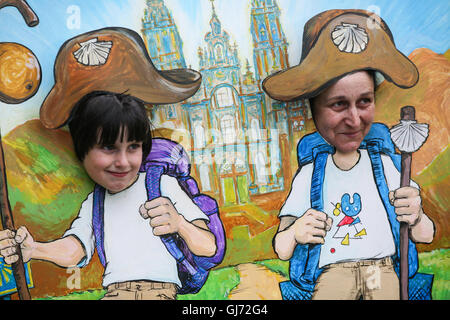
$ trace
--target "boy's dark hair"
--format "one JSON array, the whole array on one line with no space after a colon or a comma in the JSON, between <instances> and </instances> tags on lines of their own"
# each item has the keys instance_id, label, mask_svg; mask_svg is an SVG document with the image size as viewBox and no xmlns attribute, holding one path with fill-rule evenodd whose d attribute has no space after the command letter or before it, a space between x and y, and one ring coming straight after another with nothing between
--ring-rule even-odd
<instances>
[{"instance_id":1,"label":"boy's dark hair","mask_svg":"<svg viewBox=\"0 0 450 320\"><path fill-rule=\"evenodd\" d=\"M76 155L80 161L83 161L88 152L97 144L103 146L114 145L118 137L123 141L125 128L127 129L128 137L129 141L143 142L142 148L144 160L150 152L152 139L151 134L151 125L144 104L139 100L127 94L120 94L103 91L95 91L86 95L78 101L72 110L69 118L67 122L73 142Z\"/></svg>"}]
</instances>

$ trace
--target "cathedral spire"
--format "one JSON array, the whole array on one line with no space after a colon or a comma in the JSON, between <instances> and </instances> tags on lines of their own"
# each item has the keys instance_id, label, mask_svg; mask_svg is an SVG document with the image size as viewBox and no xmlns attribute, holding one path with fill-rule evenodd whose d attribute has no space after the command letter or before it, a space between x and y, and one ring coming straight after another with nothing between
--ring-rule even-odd
<instances>
[{"instance_id":1,"label":"cathedral spire","mask_svg":"<svg viewBox=\"0 0 450 320\"><path fill-rule=\"evenodd\" d=\"M212 5L212 17L210 21L211 30L212 30L215 35L219 35L221 32L221 23L216 13L214 3L215 0L210 0Z\"/></svg>"},{"instance_id":2,"label":"cathedral spire","mask_svg":"<svg viewBox=\"0 0 450 320\"><path fill-rule=\"evenodd\" d=\"M186 64L182 48L182 42L177 27L170 11L165 5L164 0L147 0L146 2L147 6L144 11L144 16L142 19L142 31L148 52L153 62L158 69L163 70L168 70L182 68L186 68Z\"/></svg>"},{"instance_id":3,"label":"cathedral spire","mask_svg":"<svg viewBox=\"0 0 450 320\"><path fill-rule=\"evenodd\" d=\"M281 26L280 19L281 13L276 0L252 0L251 5L251 30L254 47L254 59L256 70L256 79L261 80L273 73L289 67L288 54L287 50L288 46L287 40Z\"/></svg>"}]
</instances>

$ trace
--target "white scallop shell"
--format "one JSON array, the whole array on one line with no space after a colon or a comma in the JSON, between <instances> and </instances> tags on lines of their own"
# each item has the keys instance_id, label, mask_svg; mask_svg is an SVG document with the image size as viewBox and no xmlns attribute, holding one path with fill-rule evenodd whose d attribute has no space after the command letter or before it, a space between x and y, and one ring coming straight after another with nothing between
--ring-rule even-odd
<instances>
[{"instance_id":1,"label":"white scallop shell","mask_svg":"<svg viewBox=\"0 0 450 320\"><path fill-rule=\"evenodd\" d=\"M331 34L333 42L339 49L341 52L352 53L359 53L365 50L367 46L369 39L368 35L365 29L361 28L356 24L343 23L337 26Z\"/></svg>"},{"instance_id":2,"label":"white scallop shell","mask_svg":"<svg viewBox=\"0 0 450 320\"><path fill-rule=\"evenodd\" d=\"M429 132L429 128L427 124L420 124L415 121L410 121L402 120L399 124L391 128L390 132L392 140L399 150L403 152L411 153L417 151L421 147L428 137Z\"/></svg>"},{"instance_id":3,"label":"white scallop shell","mask_svg":"<svg viewBox=\"0 0 450 320\"><path fill-rule=\"evenodd\" d=\"M110 41L106 41L98 42L98 38L94 38L84 42L78 44L82 47L75 52L74 51L74 55L77 61L82 64L88 66L97 66L105 64L109 56L113 43Z\"/></svg>"}]
</instances>

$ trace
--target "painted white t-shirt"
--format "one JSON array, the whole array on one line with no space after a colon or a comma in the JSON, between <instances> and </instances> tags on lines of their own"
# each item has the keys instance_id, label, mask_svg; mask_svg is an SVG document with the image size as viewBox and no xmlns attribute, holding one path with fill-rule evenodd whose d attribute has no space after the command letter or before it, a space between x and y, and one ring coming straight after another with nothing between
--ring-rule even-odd
<instances>
[{"instance_id":1,"label":"painted white t-shirt","mask_svg":"<svg viewBox=\"0 0 450 320\"><path fill-rule=\"evenodd\" d=\"M328 156L323 187L324 211L333 221L331 230L327 232L324 245L322 245L319 263L320 268L329 264L347 261L355 261L367 259L379 259L394 255L396 248L387 214L377 190L370 160L366 150L359 150L361 156L358 162L352 169L345 171L338 168L332 159L332 155ZM279 217L288 216L300 217L311 207L310 196L311 179L314 165L308 164L302 168L293 180L291 191L280 212ZM400 175L389 156L383 155L381 156L388 187L392 191L398 189L400 185ZM411 182L412 186L418 188L417 184Z\"/></svg>"},{"instance_id":2,"label":"painted white t-shirt","mask_svg":"<svg viewBox=\"0 0 450 320\"><path fill-rule=\"evenodd\" d=\"M154 235L148 219L143 219L139 212L139 207L148 200L145 185L145 174L140 174L135 183L126 189L116 194L105 193L104 212L104 248L107 263L105 269L103 279L103 286L106 287L113 283L138 280L148 280L162 282L174 283L181 286L181 282L178 277L176 261L168 251L159 237ZM163 174L160 183L161 196L170 199L178 212L189 222L200 219L208 221L208 218L180 187L176 179ZM88 264L95 250L95 240L93 231L92 220L93 192L91 193L83 203L78 216L63 236L74 235L80 240L86 251L86 258L78 267L82 267Z\"/></svg>"}]
</instances>

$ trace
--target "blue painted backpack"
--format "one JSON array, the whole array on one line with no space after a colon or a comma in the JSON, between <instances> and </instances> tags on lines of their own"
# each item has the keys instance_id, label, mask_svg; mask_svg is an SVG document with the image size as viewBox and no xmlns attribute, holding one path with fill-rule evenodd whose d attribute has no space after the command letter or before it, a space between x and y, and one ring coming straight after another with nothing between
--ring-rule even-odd
<instances>
[{"instance_id":1,"label":"blue painted backpack","mask_svg":"<svg viewBox=\"0 0 450 320\"><path fill-rule=\"evenodd\" d=\"M149 201L161 196L160 189L160 178L164 174L177 178L179 184L193 201L209 218L208 226L216 239L217 251L213 257L202 257L194 255L188 248L183 239L176 234L162 236L161 239L169 252L177 260L178 273L182 286L178 291L179 294L197 293L205 283L210 269L221 263L225 253L225 231L220 217L217 203L214 199L200 192L196 182L190 175L190 166L189 158L185 150L178 144L170 140L159 138L153 138L151 151L139 170L146 173L146 187ZM93 225L96 247L102 265L106 266L106 260L103 241L104 237L103 222L105 189L97 184L94 189L93 212Z\"/></svg>"},{"instance_id":2,"label":"blue painted backpack","mask_svg":"<svg viewBox=\"0 0 450 320\"><path fill-rule=\"evenodd\" d=\"M398 171L400 171L400 164L401 156L395 153L395 148L390 137L389 129L383 124L374 122L369 133L361 144L360 149L366 149L369 155L378 192L388 215L396 246L396 254L392 257L396 272L399 276L400 252L399 242L400 224L396 219L394 208L390 203L388 197L389 192L383 169L381 154L389 155ZM291 259L289 269L290 281L279 283L283 299L290 300L311 300L316 281L323 270L318 267L321 245L305 245L297 244ZM310 199L312 208L319 211L323 211L323 184L325 176L325 171L328 155L334 153L334 148L323 139L318 132L304 136L300 141L297 148L299 168L310 163L314 165L311 183ZM415 244L409 239L409 300L430 300L433 279L433 275L418 273L418 256Z\"/></svg>"}]
</instances>

